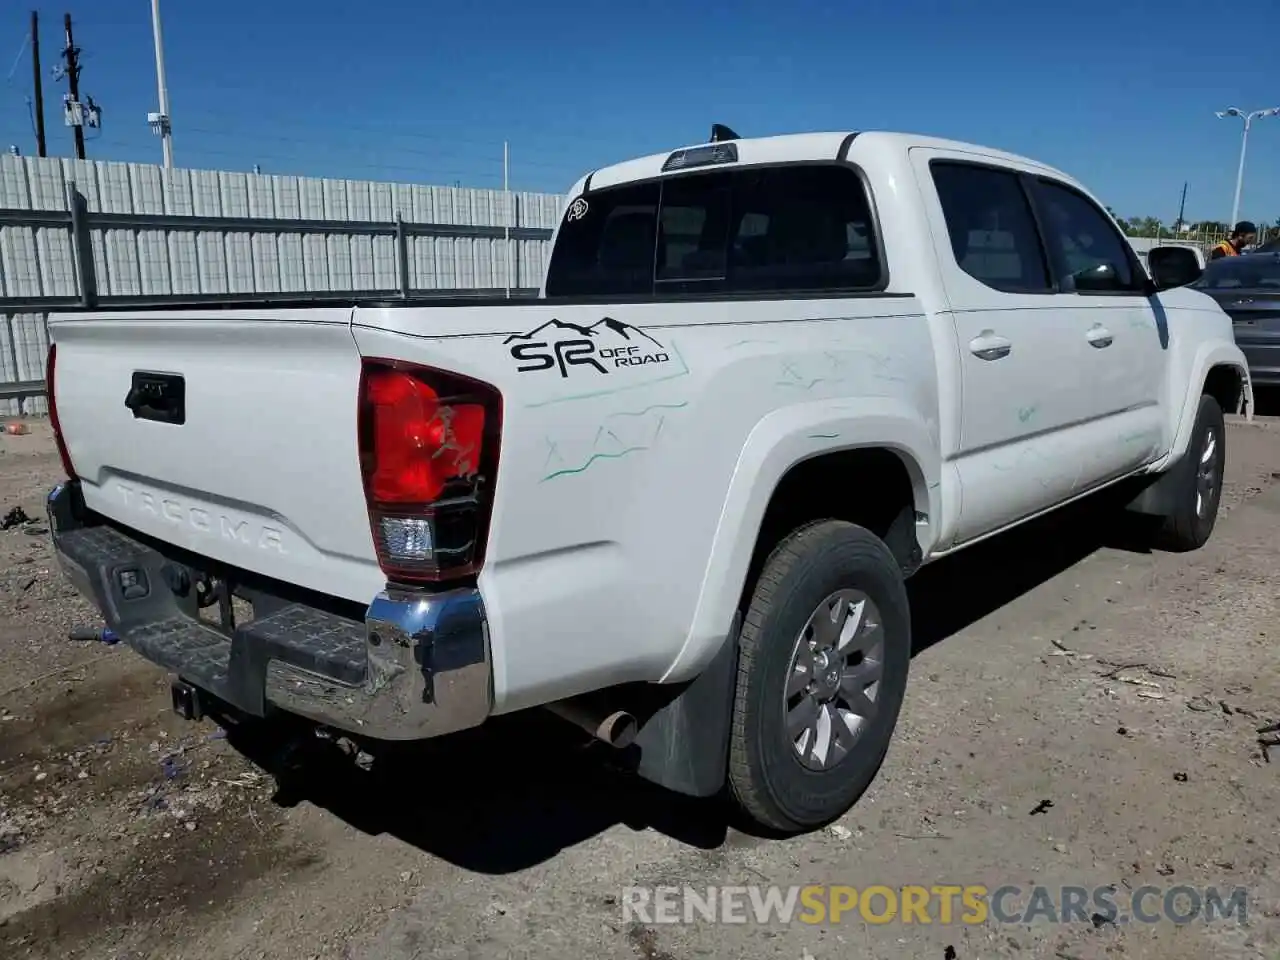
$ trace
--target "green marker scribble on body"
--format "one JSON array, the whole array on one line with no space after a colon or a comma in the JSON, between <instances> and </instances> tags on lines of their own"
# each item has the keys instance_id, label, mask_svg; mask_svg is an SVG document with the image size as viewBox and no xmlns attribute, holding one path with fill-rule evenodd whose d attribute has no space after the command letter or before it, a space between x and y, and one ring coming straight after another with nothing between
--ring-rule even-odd
<instances>
[{"instance_id":1,"label":"green marker scribble on body","mask_svg":"<svg viewBox=\"0 0 1280 960\"><path fill-rule=\"evenodd\" d=\"M812 439L838 439L839 435L837 434L811 434L808 436Z\"/></svg>"},{"instance_id":2,"label":"green marker scribble on body","mask_svg":"<svg viewBox=\"0 0 1280 960\"><path fill-rule=\"evenodd\" d=\"M558 449L558 444L550 439L550 437L543 437L548 449L547 455L544 461L544 469L549 465L553 457L563 463L563 458Z\"/></svg>"},{"instance_id":3,"label":"green marker scribble on body","mask_svg":"<svg viewBox=\"0 0 1280 960\"><path fill-rule=\"evenodd\" d=\"M776 381L775 385L795 387L806 390L810 390L818 383L825 382L828 378L820 377L807 380L789 361L784 361L781 365L780 376L787 378Z\"/></svg>"},{"instance_id":4,"label":"green marker scribble on body","mask_svg":"<svg viewBox=\"0 0 1280 960\"><path fill-rule=\"evenodd\" d=\"M581 466L563 469L544 476L540 482L544 482L563 476L579 474L585 471L600 459L618 459L633 453L648 450L646 446L634 446L613 453L601 452L593 453Z\"/></svg>"},{"instance_id":5,"label":"green marker scribble on body","mask_svg":"<svg viewBox=\"0 0 1280 960\"><path fill-rule=\"evenodd\" d=\"M890 372L890 368L893 362L893 357L889 355L866 353L864 354L871 362L875 368L871 375L874 379L889 382L905 382L904 376Z\"/></svg>"},{"instance_id":6,"label":"green marker scribble on body","mask_svg":"<svg viewBox=\"0 0 1280 960\"><path fill-rule=\"evenodd\" d=\"M627 447L616 433L602 424L598 428L593 441L593 452L584 463L577 467L560 469L544 476L539 482L544 482L558 477L582 473L600 459L614 459L650 449L657 442L665 424L666 416L660 414L657 419L653 434L647 444ZM640 411L620 411L610 414L605 418L620 416L634 417L643 415L655 410L682 409L688 406L687 400L677 403L665 403L653 404ZM614 442L621 450L602 451L598 449L602 441L607 438ZM563 464L564 459L552 441L547 437L547 443L551 450ZM550 454L544 464L544 470L550 464Z\"/></svg>"},{"instance_id":7,"label":"green marker scribble on body","mask_svg":"<svg viewBox=\"0 0 1280 960\"><path fill-rule=\"evenodd\" d=\"M601 425L598 429L593 442L593 447L598 447L603 437L608 437L615 441L621 447L623 443L614 432Z\"/></svg>"},{"instance_id":8,"label":"green marker scribble on body","mask_svg":"<svg viewBox=\"0 0 1280 960\"><path fill-rule=\"evenodd\" d=\"M617 411L608 415L609 418L618 417L638 417L659 409L683 409L689 405L688 400L676 403L658 403L650 405L643 409L638 411Z\"/></svg>"},{"instance_id":9,"label":"green marker scribble on body","mask_svg":"<svg viewBox=\"0 0 1280 960\"><path fill-rule=\"evenodd\" d=\"M1033 448L1025 448L1010 460L1004 463L993 463L992 468L1002 472L1014 470L1028 464L1044 464L1047 460L1047 455L1043 452Z\"/></svg>"},{"instance_id":10,"label":"green marker scribble on body","mask_svg":"<svg viewBox=\"0 0 1280 960\"><path fill-rule=\"evenodd\" d=\"M1019 408L1017 414L1018 418L1022 423L1026 423L1038 411L1038 405L1031 405L1033 406Z\"/></svg>"},{"instance_id":11,"label":"green marker scribble on body","mask_svg":"<svg viewBox=\"0 0 1280 960\"><path fill-rule=\"evenodd\" d=\"M752 344L771 345L777 345L777 340L744 339L730 344L725 349L732 349L743 346Z\"/></svg>"},{"instance_id":12,"label":"green marker scribble on body","mask_svg":"<svg viewBox=\"0 0 1280 960\"><path fill-rule=\"evenodd\" d=\"M682 370L668 375L639 383L633 383L618 387L577 394L556 397L546 400L525 404L525 409L535 409L558 403L609 396L632 390L641 389L689 375L690 371L677 346L673 342L669 349L674 353L680 364Z\"/></svg>"},{"instance_id":13,"label":"green marker scribble on body","mask_svg":"<svg viewBox=\"0 0 1280 960\"><path fill-rule=\"evenodd\" d=\"M781 373L787 377L792 381L801 381L803 378L794 368L789 362L783 362L781 366Z\"/></svg>"}]
</instances>

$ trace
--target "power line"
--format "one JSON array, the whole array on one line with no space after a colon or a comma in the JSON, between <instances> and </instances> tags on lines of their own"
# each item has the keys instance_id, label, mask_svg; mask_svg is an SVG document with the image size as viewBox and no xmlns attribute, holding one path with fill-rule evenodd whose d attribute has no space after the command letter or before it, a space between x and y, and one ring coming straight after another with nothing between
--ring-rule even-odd
<instances>
[{"instance_id":1,"label":"power line","mask_svg":"<svg viewBox=\"0 0 1280 960\"><path fill-rule=\"evenodd\" d=\"M484 146L496 151L504 140L517 144L548 133L545 129L534 128L527 139L520 130L501 126L490 139L444 133L429 133L405 128L403 124L393 121L383 123L346 118L327 111L325 115L325 127L342 131L378 133L380 140L411 140L467 146ZM553 154L543 150L543 156L564 156L568 162L586 167L598 165L583 161L584 156L593 153L617 153L616 142L601 137L556 133L552 141L563 150L563 154L558 150ZM222 134L234 132L236 125L244 120L244 113L202 107L199 112L203 119L218 123ZM278 117L271 118L270 126L279 131L287 132L291 125L300 131L314 130L314 125L307 120L298 118L296 111L291 110ZM262 88L227 83L220 78L217 82L218 88L262 95ZM669 152L672 145L665 140L652 146L651 153ZM638 154L634 149L615 157L619 161L629 159ZM265 118L262 109L271 105L260 103L255 106L255 113Z\"/></svg>"},{"instance_id":2,"label":"power line","mask_svg":"<svg viewBox=\"0 0 1280 960\"><path fill-rule=\"evenodd\" d=\"M343 159L343 165L355 171L374 172L396 172L413 175L418 185L440 186L439 180L446 178L460 178L472 181L487 181L496 185L501 184L500 160L493 160L491 172L477 173L475 167L464 169L439 169L425 165L393 164ZM233 158L248 167L264 161L273 161L279 164L293 165L296 169L286 170L282 169L267 171L278 175L288 175L321 179L359 179L353 176L324 176L306 172L307 165L315 163L314 150L307 150L305 144L298 154L264 152L255 149L235 150L212 148L201 148L190 151L205 156ZM101 140L103 146L141 153L139 145L128 141L105 138ZM149 162L139 159L122 162Z\"/></svg>"},{"instance_id":3,"label":"power line","mask_svg":"<svg viewBox=\"0 0 1280 960\"><path fill-rule=\"evenodd\" d=\"M23 37L5 82L11 83L24 53L26 52L31 36Z\"/></svg>"},{"instance_id":4,"label":"power line","mask_svg":"<svg viewBox=\"0 0 1280 960\"><path fill-rule=\"evenodd\" d=\"M305 134L296 136L240 131L230 127L212 128L189 125L186 129L194 153L241 156L246 162L287 159L301 172L312 165L316 156L332 157L335 149L331 139ZM475 180L477 166L486 172L481 175L492 182L501 161L496 144L485 141L473 141L490 148L486 153L457 149L458 143L424 135L414 138L425 142L411 145L384 143L381 155L408 158L423 158L423 162L414 166L364 162L364 166L417 171L451 167L449 174ZM529 157L518 142L508 142L511 149L510 175L521 185L517 189L559 193L588 169L599 168L613 162L603 150L585 151L569 159L554 162L543 157ZM344 156L343 162L353 165L361 161ZM274 151L274 155L258 148L259 143ZM286 145L282 151L276 144ZM346 132L340 125L337 132Z\"/></svg>"}]
</instances>

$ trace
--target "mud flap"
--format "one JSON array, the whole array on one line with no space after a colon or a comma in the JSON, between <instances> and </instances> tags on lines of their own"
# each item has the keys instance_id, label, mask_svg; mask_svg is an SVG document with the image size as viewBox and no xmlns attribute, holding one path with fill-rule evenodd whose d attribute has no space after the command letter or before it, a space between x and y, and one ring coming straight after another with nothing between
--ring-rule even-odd
<instances>
[{"instance_id":1,"label":"mud flap","mask_svg":"<svg viewBox=\"0 0 1280 960\"><path fill-rule=\"evenodd\" d=\"M642 778L678 793L696 797L714 796L723 788L727 776L728 748L738 661L738 639L741 617L738 613L720 650L704 670L673 697L644 718L632 747L640 752L635 772Z\"/></svg>"},{"instance_id":2,"label":"mud flap","mask_svg":"<svg viewBox=\"0 0 1280 960\"><path fill-rule=\"evenodd\" d=\"M1189 482L1188 472L1191 468L1191 457L1183 456L1170 468L1152 478L1133 499L1127 503L1125 509L1129 512L1146 516L1165 517L1172 515L1177 508L1178 496L1184 493Z\"/></svg>"}]
</instances>

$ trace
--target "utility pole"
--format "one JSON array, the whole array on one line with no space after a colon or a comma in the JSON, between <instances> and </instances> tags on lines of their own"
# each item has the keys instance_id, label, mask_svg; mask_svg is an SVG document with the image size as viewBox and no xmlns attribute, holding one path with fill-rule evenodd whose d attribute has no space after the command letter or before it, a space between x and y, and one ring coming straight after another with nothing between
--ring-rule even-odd
<instances>
[{"instance_id":1,"label":"utility pole","mask_svg":"<svg viewBox=\"0 0 1280 960\"><path fill-rule=\"evenodd\" d=\"M159 0L152 0L152 20L158 91L158 100L159 112L148 114L148 120L152 130L162 138L164 168L173 168L173 162L169 105L163 54L163 44L159 4Z\"/></svg>"},{"instance_id":2,"label":"utility pole","mask_svg":"<svg viewBox=\"0 0 1280 960\"><path fill-rule=\"evenodd\" d=\"M38 11L31 11L31 46L33 70L33 82L34 110L36 130L37 157L46 157L46 146L42 84L42 76L39 47L38 18Z\"/></svg>"},{"instance_id":3,"label":"utility pole","mask_svg":"<svg viewBox=\"0 0 1280 960\"><path fill-rule=\"evenodd\" d=\"M1181 233L1184 221L1185 205L1188 187L1188 183L1184 181L1181 197L1179 212L1175 224L1175 233Z\"/></svg>"},{"instance_id":4,"label":"utility pole","mask_svg":"<svg viewBox=\"0 0 1280 960\"><path fill-rule=\"evenodd\" d=\"M81 115L79 99L79 77L81 68L78 61L80 50L74 45L71 14L67 13L64 17L65 38L66 42L63 54L66 62L65 70L69 85L68 120L73 129L77 159L85 160L85 143L83 131L83 119Z\"/></svg>"}]
</instances>

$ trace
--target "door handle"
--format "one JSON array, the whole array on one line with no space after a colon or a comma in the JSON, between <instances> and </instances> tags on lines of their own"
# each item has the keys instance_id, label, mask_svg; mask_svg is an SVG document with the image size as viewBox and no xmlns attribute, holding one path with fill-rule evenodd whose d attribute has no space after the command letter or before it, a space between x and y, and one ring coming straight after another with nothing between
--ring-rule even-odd
<instances>
[{"instance_id":1,"label":"door handle","mask_svg":"<svg viewBox=\"0 0 1280 960\"><path fill-rule=\"evenodd\" d=\"M990 330L984 330L977 337L970 341L969 346L970 352L982 360L991 361L1005 357L1011 352L1012 344L1008 339L999 336Z\"/></svg>"},{"instance_id":2,"label":"door handle","mask_svg":"<svg viewBox=\"0 0 1280 960\"><path fill-rule=\"evenodd\" d=\"M1086 333L1086 338L1092 347L1101 349L1110 346L1113 341L1113 334L1100 324L1096 324Z\"/></svg>"}]
</instances>

